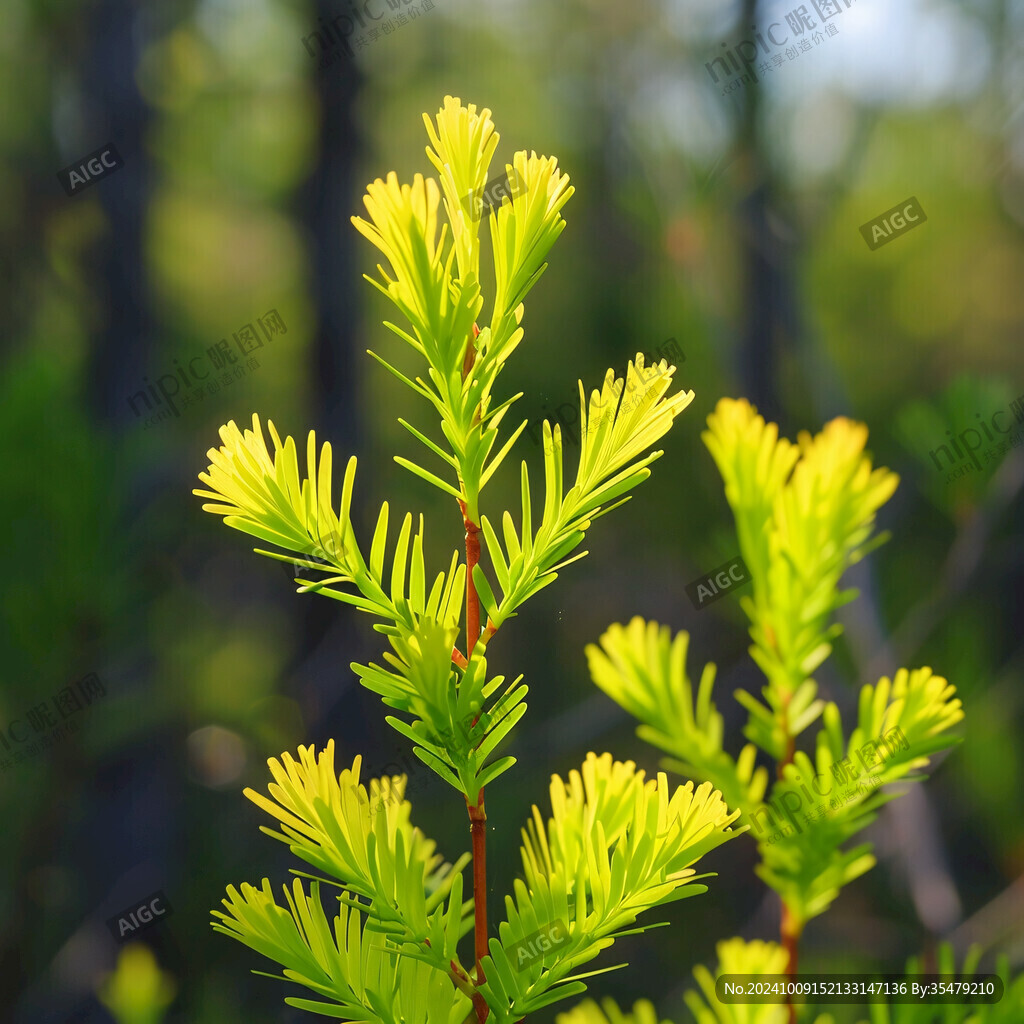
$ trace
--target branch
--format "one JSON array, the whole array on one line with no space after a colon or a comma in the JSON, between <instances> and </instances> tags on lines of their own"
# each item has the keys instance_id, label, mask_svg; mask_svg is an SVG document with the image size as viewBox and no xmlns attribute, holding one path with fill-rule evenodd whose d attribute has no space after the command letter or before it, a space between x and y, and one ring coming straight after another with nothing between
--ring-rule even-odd
<instances>
[{"instance_id":1,"label":"branch","mask_svg":"<svg viewBox=\"0 0 1024 1024\"><path fill-rule=\"evenodd\" d=\"M798 945L802 927L786 903L782 901L782 912L780 928L781 943L787 954L787 961L785 969L786 978L795 978L798 970ZM790 1024L797 1024L796 1006L792 1001L792 995L788 993L787 998L788 1020Z\"/></svg>"},{"instance_id":2,"label":"branch","mask_svg":"<svg viewBox=\"0 0 1024 1024\"><path fill-rule=\"evenodd\" d=\"M486 815L484 807L484 790L480 789L476 806L466 802L471 825L474 889L474 934L476 969L476 986L482 985L486 981L482 963L482 958L488 954L488 935L486 894L487 890L486 873ZM489 1008L482 994L478 991L472 996L480 1024L484 1024L489 1013Z\"/></svg>"},{"instance_id":3,"label":"branch","mask_svg":"<svg viewBox=\"0 0 1024 1024\"><path fill-rule=\"evenodd\" d=\"M465 501L460 499L459 503L462 510L466 541L466 603L467 659L472 658L474 649L480 637L480 604L473 577L473 571L480 558L479 528L468 515Z\"/></svg>"}]
</instances>

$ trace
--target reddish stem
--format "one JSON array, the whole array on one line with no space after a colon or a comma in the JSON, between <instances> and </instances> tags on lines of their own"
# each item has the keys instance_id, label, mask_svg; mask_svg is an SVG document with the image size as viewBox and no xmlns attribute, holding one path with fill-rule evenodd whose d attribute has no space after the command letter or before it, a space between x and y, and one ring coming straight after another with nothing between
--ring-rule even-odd
<instances>
[{"instance_id":1,"label":"reddish stem","mask_svg":"<svg viewBox=\"0 0 1024 1024\"><path fill-rule=\"evenodd\" d=\"M486 898L487 894L486 871L486 815L484 805L484 791L481 787L476 805L471 805L467 799L467 808L471 825L473 866L474 918L475 933L476 985L479 986L486 981L482 965L482 958L488 954L487 939L487 913ZM474 996L474 1003L480 1024L484 1024L489 1013L489 1009L482 995L478 991Z\"/></svg>"},{"instance_id":2,"label":"reddish stem","mask_svg":"<svg viewBox=\"0 0 1024 1024\"><path fill-rule=\"evenodd\" d=\"M484 789L480 788L475 806L466 799L471 828L473 866L474 928L476 971L476 983L479 987L485 980L481 959L488 954L486 861L486 815L484 807ZM472 575L473 567L479 562L480 550L478 528L467 515L465 504L461 502L466 532L467 568L466 587L467 658L471 658L480 634L480 606ZM473 997L479 1024L484 1024L490 1011L482 995L478 991Z\"/></svg>"},{"instance_id":3,"label":"reddish stem","mask_svg":"<svg viewBox=\"0 0 1024 1024\"><path fill-rule=\"evenodd\" d=\"M795 754L795 737L788 736L786 742L786 748L783 760L777 762L777 779L784 779L784 769L786 765L793 763Z\"/></svg>"},{"instance_id":4,"label":"reddish stem","mask_svg":"<svg viewBox=\"0 0 1024 1024\"><path fill-rule=\"evenodd\" d=\"M467 565L466 578L466 586L467 660L472 658L474 649L480 637L480 610L479 599L473 579L473 570L479 561L480 555L479 527L468 517L465 503L460 499L465 528Z\"/></svg>"},{"instance_id":5,"label":"reddish stem","mask_svg":"<svg viewBox=\"0 0 1024 1024\"><path fill-rule=\"evenodd\" d=\"M486 854L486 815L484 805L484 789L480 788L475 806L466 800L471 829L473 868L474 919L474 935L476 970L475 984L479 986L486 981L481 961L488 953ZM473 578L473 570L480 558L479 526L469 517L465 502L460 499L466 538L466 609L467 651L461 667L467 667L481 634L479 598ZM471 372L476 352L473 343L480 334L475 322L472 329L472 338L467 345L462 372L463 380ZM489 1014L489 1008L482 994L477 990L473 996L473 1002L479 1024L484 1024ZM452 658L458 664L457 654L462 658L456 647ZM474 421L480 416L478 409Z\"/></svg>"},{"instance_id":6,"label":"reddish stem","mask_svg":"<svg viewBox=\"0 0 1024 1024\"><path fill-rule=\"evenodd\" d=\"M798 959L798 944L801 932L801 927L787 905L783 902L780 929L780 936L783 947L787 953L787 961L785 973L787 979L795 979L797 973ZM792 1001L792 997L788 995L787 999L789 1024L796 1024L797 1020L796 1008Z\"/></svg>"}]
</instances>

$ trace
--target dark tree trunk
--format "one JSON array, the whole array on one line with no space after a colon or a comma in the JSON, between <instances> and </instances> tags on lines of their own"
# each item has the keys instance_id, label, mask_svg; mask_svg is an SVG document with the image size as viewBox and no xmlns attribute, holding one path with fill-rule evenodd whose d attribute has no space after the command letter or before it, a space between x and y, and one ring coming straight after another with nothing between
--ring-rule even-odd
<instances>
[{"instance_id":1,"label":"dark tree trunk","mask_svg":"<svg viewBox=\"0 0 1024 1024\"><path fill-rule=\"evenodd\" d=\"M314 411L318 445L329 438L335 453L335 478L339 478L350 454L358 454L361 448L356 383L365 371L365 358L359 359L356 354L358 289L365 286L360 273L370 261L359 256L356 246L361 240L348 218L362 212L363 183L355 181L356 156L362 144L356 129L355 108L364 77L352 59L339 51L328 68L311 72L320 101L320 158L300 197L299 214L312 241L313 283L317 327L312 357ZM319 721L317 731L326 737L359 730L351 715L341 716L339 698L356 685L349 667L359 630L352 608L315 595L298 595L303 622L298 671L303 676L305 701L327 714L327 721ZM364 500L370 476L363 471L354 497L353 520L358 529L357 508ZM318 0L315 13L326 20L338 13L330 0Z\"/></svg>"}]
</instances>

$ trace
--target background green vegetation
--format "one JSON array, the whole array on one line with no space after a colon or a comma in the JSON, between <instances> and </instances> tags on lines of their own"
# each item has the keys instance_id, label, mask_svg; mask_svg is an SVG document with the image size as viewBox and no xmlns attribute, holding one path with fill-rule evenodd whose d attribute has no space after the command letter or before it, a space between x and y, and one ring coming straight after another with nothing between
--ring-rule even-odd
<instances>
[{"instance_id":1,"label":"background green vegetation","mask_svg":"<svg viewBox=\"0 0 1024 1024\"><path fill-rule=\"evenodd\" d=\"M694 657L719 664L718 693L761 684L734 598L697 614L683 585L736 553L731 516L699 432L720 395L746 395L791 437L840 413L866 421L876 464L896 469L903 482L879 518L894 538L847 578L865 594L845 612L846 632L818 679L824 697L852 709L858 686L904 664L932 664L964 699L964 744L872 828L880 863L804 935L802 970L899 968L940 939L991 944L1021 969L1024 850L1021 797L1024 456L1016 447L953 482L935 469L928 451L1024 395L1024 109L1020 105L1022 3L1011 0L859 0L835 19L839 34L726 97L707 75L705 61L799 4L706 0L446 1L320 73L301 41L344 4L7 0L0 42L0 292L6 317L0 395L0 521L5 526L0 727L92 671L108 688L65 741L0 771L0 1017L20 1022L110 1021L93 989L118 952L104 919L161 888L175 913L145 937L177 985L168 1020L204 1024L300 1020L282 1004L282 985L248 974L252 956L208 928L226 880L285 876L287 853L255 837L258 814L239 794L264 783L267 757L329 737L379 771L408 753L346 666L379 654L368 621L335 602L294 594L284 572L202 511L190 491L223 422L259 412L295 436L312 427L342 455L358 454L363 524L382 499L427 517L429 558L445 561L462 532L449 502L390 461L416 447L395 416L427 416L363 350L374 346L404 365L401 343L380 326L387 303L359 278L375 257L348 222L372 177L429 171L420 113L436 111L446 91L493 110L502 164L519 147L556 155L576 188L550 267L528 302L523 349L501 380L531 420L575 398L577 376L592 388L606 369L675 337L686 357L676 378L697 395L667 438L650 482L587 539L591 554L535 599L488 654L495 671L525 672L531 705L514 745L517 779L489 801L491 879L500 893L518 871L518 830L554 771L565 773L593 748L655 768L656 754L633 736L633 722L590 683L582 650L613 622L639 615L691 631ZM750 871L753 849L736 842L711 863L721 878L701 903L667 911L675 925L637 937L621 951L635 966L594 985L626 1006L646 995L672 1020L687 1020L681 995L720 937L776 938L773 904ZM289 328L258 352L260 368L147 430L127 398L273 308ZM415 812L452 860L469 845L463 808L423 769L409 781ZM113 140L126 167L72 199L60 189L54 172ZM913 194L929 221L872 253L857 228ZM493 508L516 504L517 474L510 464L489 493ZM542 453L524 434L516 450L537 467ZM739 740L738 706L722 698L727 727Z\"/></svg>"}]
</instances>

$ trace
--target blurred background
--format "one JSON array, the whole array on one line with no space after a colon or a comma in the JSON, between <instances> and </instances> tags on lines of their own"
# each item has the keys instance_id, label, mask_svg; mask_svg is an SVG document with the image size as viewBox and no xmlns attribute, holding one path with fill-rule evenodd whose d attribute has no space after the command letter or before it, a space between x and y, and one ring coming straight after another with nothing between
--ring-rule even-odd
<instances>
[{"instance_id":1,"label":"blurred background","mask_svg":"<svg viewBox=\"0 0 1024 1024\"><path fill-rule=\"evenodd\" d=\"M112 1021L97 992L121 951L106 921L158 890L173 912L140 935L163 972L167 1022L265 1024L313 1019L283 1005L294 987L249 973L275 967L208 927L228 883L286 880L292 862L241 789L267 786L266 758L330 738L376 774L395 771L410 751L347 666L380 658L382 638L348 605L294 592L289 573L202 509L191 491L224 422L260 415L301 440L308 430L359 460L354 517L368 536L381 501L427 517L430 564L444 565L463 537L457 508L390 459L416 450L397 414L435 433L434 420L364 350L411 368L415 361L380 322L393 311L362 278L378 257L349 223L374 177L430 172L421 113L435 114L447 92L490 109L501 137L492 174L520 148L555 155L577 189L545 274L527 300L524 342L499 381L501 397L523 390L519 418L561 417L571 437L578 377L594 388L607 369L671 343L682 357L675 379L697 395L663 443L665 454L632 502L593 526L587 556L531 602L490 647L491 666L530 684L529 711L508 751L519 759L514 783L488 789L490 912L496 922L519 865L519 831L535 801L547 813L549 780L595 751L657 767L626 715L590 683L583 651L612 623L638 614L691 632L691 676L713 660L733 752L742 744L734 689L761 687L735 596L696 612L683 586L737 552L732 520L700 433L719 396L747 396L791 438L840 414L866 421L876 463L898 471L902 484L879 518L893 538L848 577L863 595L844 611L845 636L816 678L850 720L859 687L903 666L929 665L956 685L965 705L964 742L870 828L880 863L806 931L801 969L888 969L948 938L961 955L972 941L1024 961L1024 828L1021 811L1024 362L1024 3L1017 0L473 0L371 0L378 24L333 43L323 28L351 11L347 1L5 0L0 65L1 294L5 324L0 396L0 504L5 540L0 701L0 1020L24 1024ZM590 995L653 999L662 1015L689 1022L681 995L720 937L778 938L777 902L753 875L754 845L741 840L703 862L720 875L707 894L656 917L673 923L615 946L632 967L592 981ZM416 820L451 860L470 846L465 809L422 767L409 781ZM860 228L914 196L928 220L872 249ZM510 460L484 495L489 517L518 502L518 467ZM57 175L112 144L122 165L94 181ZM540 482L541 447L525 432L516 449Z\"/></svg>"}]
</instances>

